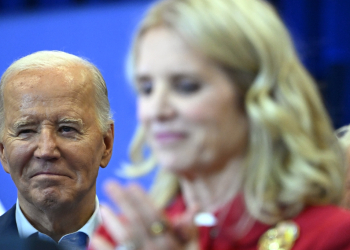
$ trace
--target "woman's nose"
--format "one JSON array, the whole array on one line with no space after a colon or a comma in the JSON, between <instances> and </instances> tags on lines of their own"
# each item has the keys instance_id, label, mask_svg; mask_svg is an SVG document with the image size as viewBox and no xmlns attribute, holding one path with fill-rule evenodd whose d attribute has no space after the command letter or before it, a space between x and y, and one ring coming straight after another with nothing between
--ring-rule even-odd
<instances>
[{"instance_id":1,"label":"woman's nose","mask_svg":"<svg viewBox=\"0 0 350 250\"><path fill-rule=\"evenodd\" d=\"M171 119L175 116L176 112L176 108L172 99L172 94L168 89L164 88L159 88L158 91L154 91L154 92L150 98L150 104L148 109L150 109L148 111L152 119L163 121L169 120Z\"/></svg>"}]
</instances>

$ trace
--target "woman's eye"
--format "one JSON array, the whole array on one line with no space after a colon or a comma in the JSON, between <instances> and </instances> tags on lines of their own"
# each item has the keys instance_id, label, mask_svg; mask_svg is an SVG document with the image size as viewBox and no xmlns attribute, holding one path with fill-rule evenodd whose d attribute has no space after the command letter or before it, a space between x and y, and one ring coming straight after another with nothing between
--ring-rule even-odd
<instances>
[{"instance_id":1,"label":"woman's eye","mask_svg":"<svg viewBox=\"0 0 350 250\"><path fill-rule=\"evenodd\" d=\"M174 89L178 92L182 94L191 94L196 92L200 90L202 86L200 82L192 80L180 80L174 82Z\"/></svg>"},{"instance_id":2,"label":"woman's eye","mask_svg":"<svg viewBox=\"0 0 350 250\"><path fill-rule=\"evenodd\" d=\"M153 89L153 85L152 81L148 80L144 80L146 81L142 81L138 82L137 86L137 90L139 94L144 95L149 95L151 94Z\"/></svg>"}]
</instances>

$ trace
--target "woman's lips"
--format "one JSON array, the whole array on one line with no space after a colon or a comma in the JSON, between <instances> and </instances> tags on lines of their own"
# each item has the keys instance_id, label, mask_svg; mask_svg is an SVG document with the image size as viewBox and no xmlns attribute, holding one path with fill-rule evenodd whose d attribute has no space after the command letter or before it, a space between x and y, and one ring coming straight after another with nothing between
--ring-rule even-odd
<instances>
[{"instance_id":1,"label":"woman's lips","mask_svg":"<svg viewBox=\"0 0 350 250\"><path fill-rule=\"evenodd\" d=\"M186 134L182 132L161 132L159 133L155 133L155 139L158 144L166 146L167 145L171 145L177 143L186 138Z\"/></svg>"}]
</instances>

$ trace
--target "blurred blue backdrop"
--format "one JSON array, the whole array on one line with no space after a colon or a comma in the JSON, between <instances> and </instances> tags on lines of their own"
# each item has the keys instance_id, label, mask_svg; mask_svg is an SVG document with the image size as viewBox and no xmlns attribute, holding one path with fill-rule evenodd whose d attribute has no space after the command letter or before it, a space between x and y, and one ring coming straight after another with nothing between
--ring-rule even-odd
<instances>
[{"instance_id":1,"label":"blurred blue backdrop","mask_svg":"<svg viewBox=\"0 0 350 250\"><path fill-rule=\"evenodd\" d=\"M107 200L103 193L102 182L108 178L116 178L124 184L131 180L121 179L115 174L123 162L128 161L127 152L128 144L136 125L134 95L126 80L124 66L129 45L136 25L152 0L121 0L115 1L87 0L0 0L0 73L2 74L14 60L38 50L61 50L87 58L99 68L104 76L108 86L110 99L115 121L115 143L112 160L108 167L100 170L97 192L102 202ZM350 0L271 0L278 10L292 34L302 60L318 82L326 105L332 118L335 129L350 122L350 113L347 109L350 105L350 16ZM0 199L5 209L9 209L16 201L16 189L9 175L0 170ZM152 174L138 180L146 189L152 178Z\"/></svg>"}]
</instances>

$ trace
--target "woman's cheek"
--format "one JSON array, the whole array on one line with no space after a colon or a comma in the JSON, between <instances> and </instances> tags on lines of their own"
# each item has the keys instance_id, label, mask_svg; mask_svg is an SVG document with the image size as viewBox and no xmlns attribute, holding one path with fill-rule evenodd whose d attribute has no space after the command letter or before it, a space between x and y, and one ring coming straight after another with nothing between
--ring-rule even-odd
<instances>
[{"instance_id":1,"label":"woman's cheek","mask_svg":"<svg viewBox=\"0 0 350 250\"><path fill-rule=\"evenodd\" d=\"M147 105L141 101L138 101L137 106L137 118L139 122L144 123L146 122L147 118L148 116L149 118L149 116L148 112L151 112L147 110L149 109L148 108Z\"/></svg>"},{"instance_id":2,"label":"woman's cheek","mask_svg":"<svg viewBox=\"0 0 350 250\"><path fill-rule=\"evenodd\" d=\"M182 111L183 117L184 117L191 121L198 123L200 123L208 121L215 119L215 112L213 112L213 107L202 103L198 104L186 105L183 109L183 113Z\"/></svg>"}]
</instances>

